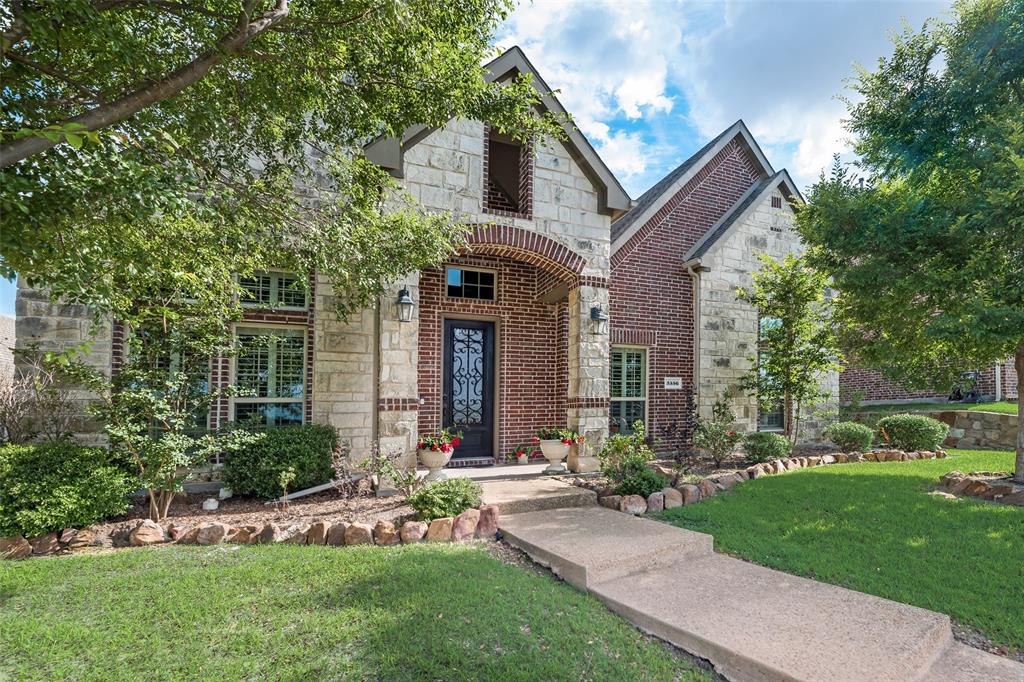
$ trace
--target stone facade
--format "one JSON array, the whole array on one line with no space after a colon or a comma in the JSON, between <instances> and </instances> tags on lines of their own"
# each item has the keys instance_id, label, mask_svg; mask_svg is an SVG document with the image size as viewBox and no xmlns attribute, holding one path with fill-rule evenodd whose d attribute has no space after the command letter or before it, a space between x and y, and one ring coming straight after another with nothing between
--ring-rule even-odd
<instances>
[{"instance_id":1,"label":"stone facade","mask_svg":"<svg viewBox=\"0 0 1024 682\"><path fill-rule=\"evenodd\" d=\"M802 253L803 247L794 227L794 212L786 197L778 189L765 193L749 211L744 219L739 220L703 257L700 263L711 270L699 276L699 366L698 409L703 416L710 416L714 402L728 391L734 396L732 400L742 431L753 431L758 429L758 406L754 397L739 390L739 379L750 370L756 360L759 319L757 310L736 298L736 288L751 286L753 274L761 267L757 257L764 252L777 261L790 253ZM818 440L823 423L812 415L806 414L801 417L801 439ZM838 373L830 373L822 379L822 390L833 396L838 396ZM834 400L818 407L818 411L836 406Z\"/></svg>"},{"instance_id":2,"label":"stone facade","mask_svg":"<svg viewBox=\"0 0 1024 682\"><path fill-rule=\"evenodd\" d=\"M16 346L16 322L15 318L7 315L0 315L0 380L6 379L9 380L13 378L15 367L13 351Z\"/></svg>"}]
</instances>

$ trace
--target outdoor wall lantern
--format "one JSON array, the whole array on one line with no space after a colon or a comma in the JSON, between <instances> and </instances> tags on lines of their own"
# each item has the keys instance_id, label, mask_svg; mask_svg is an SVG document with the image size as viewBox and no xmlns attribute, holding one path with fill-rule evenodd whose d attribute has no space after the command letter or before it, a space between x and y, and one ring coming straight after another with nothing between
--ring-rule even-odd
<instances>
[{"instance_id":1,"label":"outdoor wall lantern","mask_svg":"<svg viewBox=\"0 0 1024 682\"><path fill-rule=\"evenodd\" d=\"M408 289L403 287L398 295L397 302L399 321L406 322L412 321L415 304Z\"/></svg>"},{"instance_id":2,"label":"outdoor wall lantern","mask_svg":"<svg viewBox=\"0 0 1024 682\"><path fill-rule=\"evenodd\" d=\"M593 306L590 311L590 317L595 333L603 333L607 325L609 318L608 314L599 306Z\"/></svg>"}]
</instances>

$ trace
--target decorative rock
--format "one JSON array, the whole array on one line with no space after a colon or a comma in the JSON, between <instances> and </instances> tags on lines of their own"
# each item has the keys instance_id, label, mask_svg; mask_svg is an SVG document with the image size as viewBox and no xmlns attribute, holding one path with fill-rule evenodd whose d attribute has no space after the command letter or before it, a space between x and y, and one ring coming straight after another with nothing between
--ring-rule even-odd
<instances>
[{"instance_id":1,"label":"decorative rock","mask_svg":"<svg viewBox=\"0 0 1024 682\"><path fill-rule=\"evenodd\" d=\"M953 494L942 491L932 491L926 494L933 496L939 497L956 501L960 499Z\"/></svg>"},{"instance_id":2,"label":"decorative rock","mask_svg":"<svg viewBox=\"0 0 1024 682\"><path fill-rule=\"evenodd\" d=\"M834 456L836 463L845 464L848 460L848 454L839 453Z\"/></svg>"},{"instance_id":3,"label":"decorative rock","mask_svg":"<svg viewBox=\"0 0 1024 682\"><path fill-rule=\"evenodd\" d=\"M213 498L207 498L202 504L202 509L205 511L214 511L218 509L219 503L217 499Z\"/></svg>"},{"instance_id":4,"label":"decorative rock","mask_svg":"<svg viewBox=\"0 0 1024 682\"><path fill-rule=\"evenodd\" d=\"M190 529L190 526L172 523L167 528L167 533L171 541L178 541L184 533Z\"/></svg>"},{"instance_id":5,"label":"decorative rock","mask_svg":"<svg viewBox=\"0 0 1024 682\"><path fill-rule=\"evenodd\" d=\"M467 509L458 515L453 522L452 538L455 542L473 538L478 525L480 517L480 511L477 509Z\"/></svg>"},{"instance_id":6,"label":"decorative rock","mask_svg":"<svg viewBox=\"0 0 1024 682\"><path fill-rule=\"evenodd\" d=\"M198 526L195 540L196 544L208 546L221 543L229 530L231 528L225 524L217 522L205 523Z\"/></svg>"},{"instance_id":7,"label":"decorative rock","mask_svg":"<svg viewBox=\"0 0 1024 682\"><path fill-rule=\"evenodd\" d=\"M33 555L48 555L57 551L60 547L57 532L53 532L30 539L29 541Z\"/></svg>"},{"instance_id":8,"label":"decorative rock","mask_svg":"<svg viewBox=\"0 0 1024 682\"><path fill-rule=\"evenodd\" d=\"M654 492L647 497L647 511L650 512L662 511L665 507L665 495L661 492Z\"/></svg>"},{"instance_id":9,"label":"decorative rock","mask_svg":"<svg viewBox=\"0 0 1024 682\"><path fill-rule=\"evenodd\" d=\"M679 487L678 489L682 497L682 504L685 506L699 502L701 498L701 492L697 486L690 484L685 484Z\"/></svg>"},{"instance_id":10,"label":"decorative rock","mask_svg":"<svg viewBox=\"0 0 1024 682\"><path fill-rule=\"evenodd\" d=\"M499 517L499 509L498 505L488 504L480 506L480 516L476 531L476 537L489 539L495 537L498 529Z\"/></svg>"},{"instance_id":11,"label":"decorative rock","mask_svg":"<svg viewBox=\"0 0 1024 682\"><path fill-rule=\"evenodd\" d=\"M447 542L451 540L454 521L452 517L437 518L430 522L426 536L427 542Z\"/></svg>"},{"instance_id":12,"label":"decorative rock","mask_svg":"<svg viewBox=\"0 0 1024 682\"><path fill-rule=\"evenodd\" d=\"M255 538L255 543L260 544L271 544L283 541L286 537L283 530L277 525L273 523L266 523Z\"/></svg>"},{"instance_id":13,"label":"decorative rock","mask_svg":"<svg viewBox=\"0 0 1024 682\"><path fill-rule=\"evenodd\" d=\"M370 525L363 523L353 523L348 526L344 535L346 545L350 545L373 544L373 529Z\"/></svg>"},{"instance_id":14,"label":"decorative rock","mask_svg":"<svg viewBox=\"0 0 1024 682\"><path fill-rule=\"evenodd\" d=\"M336 522L331 525L326 536L326 544L333 546L340 546L345 544L345 534L348 527L348 524L344 522Z\"/></svg>"},{"instance_id":15,"label":"decorative rock","mask_svg":"<svg viewBox=\"0 0 1024 682\"><path fill-rule=\"evenodd\" d=\"M647 502L641 495L627 495L622 497L619 503L619 511L635 515L639 515L644 514L647 510Z\"/></svg>"},{"instance_id":16,"label":"decorative rock","mask_svg":"<svg viewBox=\"0 0 1024 682\"><path fill-rule=\"evenodd\" d=\"M598 499L599 504L604 507L618 510L622 496L617 495L607 495Z\"/></svg>"},{"instance_id":17,"label":"decorative rock","mask_svg":"<svg viewBox=\"0 0 1024 682\"><path fill-rule=\"evenodd\" d=\"M322 545L326 543L327 536L330 526L327 522L320 521L312 524L309 528L306 536L308 545Z\"/></svg>"},{"instance_id":18,"label":"decorative rock","mask_svg":"<svg viewBox=\"0 0 1024 682\"><path fill-rule=\"evenodd\" d=\"M792 458L786 461L787 466L787 470L791 470L803 468L806 464L807 461L805 457L802 462L800 458Z\"/></svg>"},{"instance_id":19,"label":"decorative rock","mask_svg":"<svg viewBox=\"0 0 1024 682\"><path fill-rule=\"evenodd\" d=\"M225 487L220 487L218 494L220 500L230 499L233 495L233 491L229 488Z\"/></svg>"},{"instance_id":20,"label":"decorative rock","mask_svg":"<svg viewBox=\"0 0 1024 682\"><path fill-rule=\"evenodd\" d=\"M861 453L850 453L846 455L848 463L857 463L865 461L865 455Z\"/></svg>"},{"instance_id":21,"label":"decorative rock","mask_svg":"<svg viewBox=\"0 0 1024 682\"><path fill-rule=\"evenodd\" d=\"M170 539L164 528L149 518L140 522L129 534L129 544L136 547L162 543L166 542Z\"/></svg>"},{"instance_id":22,"label":"decorative rock","mask_svg":"<svg viewBox=\"0 0 1024 682\"><path fill-rule=\"evenodd\" d=\"M118 527L111 531L110 538L112 546L118 548L131 546L129 538L130 533L134 528L134 526L126 524Z\"/></svg>"},{"instance_id":23,"label":"decorative rock","mask_svg":"<svg viewBox=\"0 0 1024 682\"><path fill-rule=\"evenodd\" d=\"M774 474L778 474L785 473L787 470L784 464L781 460L776 460L771 463L772 470Z\"/></svg>"},{"instance_id":24,"label":"decorative rock","mask_svg":"<svg viewBox=\"0 0 1024 682\"><path fill-rule=\"evenodd\" d=\"M701 499L705 499L714 496L716 493L716 489L713 483L707 479L702 479L697 485L701 495Z\"/></svg>"},{"instance_id":25,"label":"decorative rock","mask_svg":"<svg viewBox=\"0 0 1024 682\"><path fill-rule=\"evenodd\" d=\"M826 464L834 462L834 458L828 462L824 461L825 456L819 457L817 456L807 457L807 465L805 466L814 467Z\"/></svg>"},{"instance_id":26,"label":"decorative rock","mask_svg":"<svg viewBox=\"0 0 1024 682\"><path fill-rule=\"evenodd\" d=\"M296 524L289 527L285 532L286 537L283 541L284 543L302 545L306 544L309 525Z\"/></svg>"},{"instance_id":27,"label":"decorative rock","mask_svg":"<svg viewBox=\"0 0 1024 682\"><path fill-rule=\"evenodd\" d=\"M408 544L421 542L427 534L428 528L426 523L419 521L407 521L402 526L400 530L400 538L402 542Z\"/></svg>"},{"instance_id":28,"label":"decorative rock","mask_svg":"<svg viewBox=\"0 0 1024 682\"><path fill-rule=\"evenodd\" d=\"M63 545L67 545L71 543L78 531L73 528L65 528L60 534L59 538L59 542Z\"/></svg>"},{"instance_id":29,"label":"decorative rock","mask_svg":"<svg viewBox=\"0 0 1024 682\"><path fill-rule=\"evenodd\" d=\"M765 475L764 471L760 465L755 465L745 469L749 479L756 479L761 477Z\"/></svg>"},{"instance_id":30,"label":"decorative rock","mask_svg":"<svg viewBox=\"0 0 1024 682\"><path fill-rule=\"evenodd\" d=\"M225 542L235 544L250 544L253 540L253 534L245 527L232 527L225 536Z\"/></svg>"},{"instance_id":31,"label":"decorative rock","mask_svg":"<svg viewBox=\"0 0 1024 682\"><path fill-rule=\"evenodd\" d=\"M375 545L386 546L397 544L400 540L398 531L393 523L389 521L378 520L373 529L373 537Z\"/></svg>"},{"instance_id":32,"label":"decorative rock","mask_svg":"<svg viewBox=\"0 0 1024 682\"><path fill-rule=\"evenodd\" d=\"M179 537L176 542L179 544L196 544L200 527L196 526L185 530Z\"/></svg>"},{"instance_id":33,"label":"decorative rock","mask_svg":"<svg viewBox=\"0 0 1024 682\"><path fill-rule=\"evenodd\" d=\"M0 538L0 559L20 559L25 558L31 555L33 551L32 545L21 535Z\"/></svg>"},{"instance_id":34,"label":"decorative rock","mask_svg":"<svg viewBox=\"0 0 1024 682\"><path fill-rule=\"evenodd\" d=\"M670 509L682 506L683 502L683 497L681 492L673 488L666 488L661 491L663 495L663 503L665 509Z\"/></svg>"},{"instance_id":35,"label":"decorative rock","mask_svg":"<svg viewBox=\"0 0 1024 682\"><path fill-rule=\"evenodd\" d=\"M88 527L78 530L75 534L74 538L68 543L68 548L72 550L82 549L96 544L99 536L98 531L93 527Z\"/></svg>"}]
</instances>

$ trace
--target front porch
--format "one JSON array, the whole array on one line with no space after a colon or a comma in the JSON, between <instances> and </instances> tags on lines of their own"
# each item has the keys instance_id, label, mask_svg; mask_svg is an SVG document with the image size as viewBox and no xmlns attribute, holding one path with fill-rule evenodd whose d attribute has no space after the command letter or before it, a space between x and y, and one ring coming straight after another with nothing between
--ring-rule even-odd
<instances>
[{"instance_id":1,"label":"front porch","mask_svg":"<svg viewBox=\"0 0 1024 682\"><path fill-rule=\"evenodd\" d=\"M608 433L609 357L608 324L603 318L608 307L607 278L590 274L596 268L562 244L530 230L505 226L478 227L467 249L441 266L422 271L395 285L395 291L405 288L417 305L412 321L399 322L393 305L381 305L380 399L377 404L380 451L402 454L411 465L418 436L446 427L464 434L449 466L452 470L503 464L518 447L533 448L533 437L541 427L569 427L586 436L582 468L596 469L594 455Z\"/></svg>"}]
</instances>

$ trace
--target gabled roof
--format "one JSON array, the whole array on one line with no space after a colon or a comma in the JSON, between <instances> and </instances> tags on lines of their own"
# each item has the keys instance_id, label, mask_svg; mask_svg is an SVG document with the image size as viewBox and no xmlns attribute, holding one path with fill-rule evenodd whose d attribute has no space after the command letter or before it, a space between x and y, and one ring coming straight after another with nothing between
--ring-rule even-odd
<instances>
[{"instance_id":1,"label":"gabled roof","mask_svg":"<svg viewBox=\"0 0 1024 682\"><path fill-rule=\"evenodd\" d=\"M771 175L775 172L743 121L740 119L699 150L641 196L630 210L612 224L612 254L622 246L709 161L730 142L738 136L742 139L763 169L766 175Z\"/></svg>"},{"instance_id":2,"label":"gabled roof","mask_svg":"<svg viewBox=\"0 0 1024 682\"><path fill-rule=\"evenodd\" d=\"M631 208L629 196L586 138L568 118L566 110L552 93L549 87L518 46L514 46L490 62L486 66L488 82L501 82L526 72L532 75L533 82L541 96L540 111L550 111L562 117L566 138L562 142L572 158L581 168L598 189L601 211L615 215ZM405 152L432 132L434 128L418 125L406 129L401 139L380 137L364 147L367 158L400 178L403 172L403 157Z\"/></svg>"},{"instance_id":3,"label":"gabled roof","mask_svg":"<svg viewBox=\"0 0 1024 682\"><path fill-rule=\"evenodd\" d=\"M768 195L777 188L781 189L788 201L801 203L803 200L787 171L783 169L756 183L710 228L700 240L693 245L684 258L684 263L698 260L729 233L731 227L738 223Z\"/></svg>"}]
</instances>

